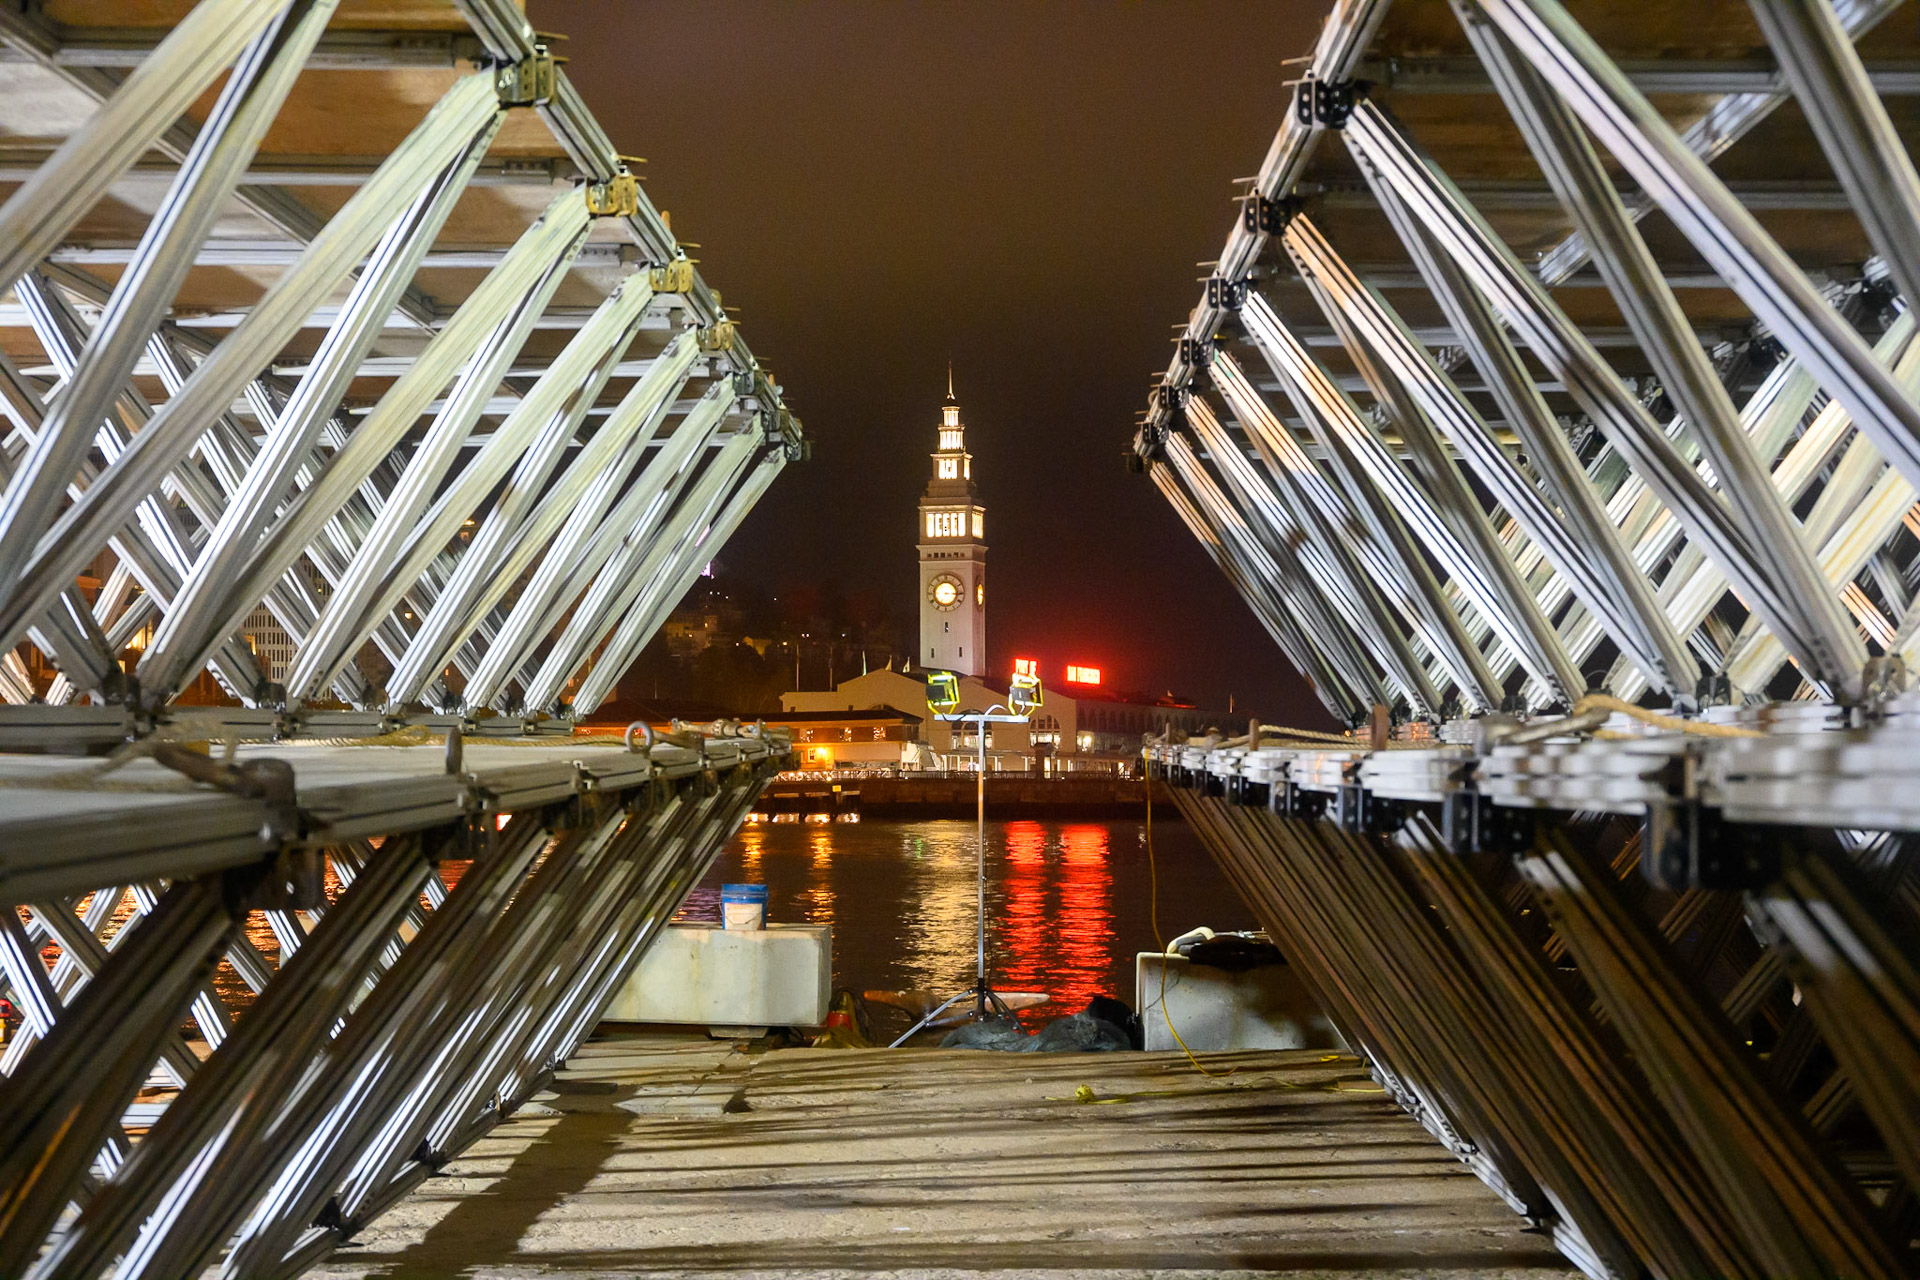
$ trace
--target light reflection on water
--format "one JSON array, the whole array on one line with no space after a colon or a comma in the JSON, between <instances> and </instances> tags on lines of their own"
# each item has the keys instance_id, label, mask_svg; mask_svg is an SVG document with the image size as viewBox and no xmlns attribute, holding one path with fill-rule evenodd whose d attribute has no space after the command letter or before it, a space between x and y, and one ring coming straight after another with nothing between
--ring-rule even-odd
<instances>
[{"instance_id":1,"label":"light reflection on water","mask_svg":"<svg viewBox=\"0 0 1920 1280\"><path fill-rule=\"evenodd\" d=\"M766 883L771 922L829 924L834 928L834 984L859 990L920 988L949 993L971 984L975 958L976 864L974 823L963 821L889 823L868 821L857 824L760 824L743 827L689 898L680 919L716 921L721 883ZM1142 822L1009 821L987 824L988 953L999 989L1049 991L1054 1003L1035 1012L1042 1017L1077 1010L1098 993L1133 1001L1133 953L1156 948L1149 919L1149 874ZM1252 918L1193 835L1182 823L1155 823L1153 834L1160 875L1160 923L1168 937L1202 923L1217 929L1252 928Z\"/></svg>"}]
</instances>

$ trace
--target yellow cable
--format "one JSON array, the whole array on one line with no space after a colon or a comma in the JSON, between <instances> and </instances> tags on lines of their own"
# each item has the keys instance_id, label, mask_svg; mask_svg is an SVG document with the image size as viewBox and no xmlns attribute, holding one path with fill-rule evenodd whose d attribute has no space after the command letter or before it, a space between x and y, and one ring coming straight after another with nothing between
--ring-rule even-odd
<instances>
[{"instance_id":1,"label":"yellow cable","mask_svg":"<svg viewBox=\"0 0 1920 1280\"><path fill-rule=\"evenodd\" d=\"M1168 964L1167 947L1158 922L1157 864L1154 852L1151 831L1151 793L1154 780L1151 773L1149 750L1143 748L1143 772L1146 790L1145 837L1150 869L1150 922L1160 953L1160 990L1159 1007L1169 1032L1195 1070L1208 1077L1226 1077L1237 1073L1237 1067L1222 1071L1210 1070L1200 1062L1181 1037L1171 1020L1166 1003Z\"/></svg>"}]
</instances>

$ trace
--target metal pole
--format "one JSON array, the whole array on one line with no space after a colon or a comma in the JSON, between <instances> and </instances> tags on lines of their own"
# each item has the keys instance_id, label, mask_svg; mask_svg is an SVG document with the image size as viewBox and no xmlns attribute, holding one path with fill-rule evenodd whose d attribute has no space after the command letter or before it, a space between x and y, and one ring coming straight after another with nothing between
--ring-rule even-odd
<instances>
[{"instance_id":1,"label":"metal pole","mask_svg":"<svg viewBox=\"0 0 1920 1280\"><path fill-rule=\"evenodd\" d=\"M976 847L977 855L977 994L978 1015L984 1018L987 1012L988 992L986 960L985 775L986 766L985 727L987 713L983 711L977 724L978 752Z\"/></svg>"}]
</instances>

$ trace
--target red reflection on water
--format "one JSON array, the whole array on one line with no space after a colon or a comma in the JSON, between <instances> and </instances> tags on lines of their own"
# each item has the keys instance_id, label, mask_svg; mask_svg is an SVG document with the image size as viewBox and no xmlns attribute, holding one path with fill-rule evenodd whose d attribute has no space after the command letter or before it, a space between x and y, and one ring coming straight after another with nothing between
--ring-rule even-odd
<instances>
[{"instance_id":1,"label":"red reflection on water","mask_svg":"<svg viewBox=\"0 0 1920 1280\"><path fill-rule=\"evenodd\" d=\"M1062 832L1063 852L1058 911L1059 957L1057 963L1061 978L1055 989L1055 1004L1068 1011L1079 1011L1096 994L1111 994L1104 991L1115 936L1112 903L1112 881L1108 827L1098 824L1068 824Z\"/></svg>"},{"instance_id":2,"label":"red reflection on water","mask_svg":"<svg viewBox=\"0 0 1920 1280\"><path fill-rule=\"evenodd\" d=\"M1053 933L1049 925L1047 905L1047 840L1045 828L1036 821L1007 822L1004 830L1006 870L1001 887L1004 898L1001 920L996 931L1000 945L997 986L1010 990L1051 990L1041 976Z\"/></svg>"},{"instance_id":3,"label":"red reflection on water","mask_svg":"<svg viewBox=\"0 0 1920 1280\"><path fill-rule=\"evenodd\" d=\"M1053 999L1031 1016L1037 1020L1083 1009L1093 996L1109 993L1114 927L1108 828L1099 824L1070 824L1058 829L1057 842L1050 850L1047 828L1038 822L1009 822L1005 828L1005 870L1002 879L1001 919L997 928L997 985L1005 989L1049 991Z\"/></svg>"}]
</instances>

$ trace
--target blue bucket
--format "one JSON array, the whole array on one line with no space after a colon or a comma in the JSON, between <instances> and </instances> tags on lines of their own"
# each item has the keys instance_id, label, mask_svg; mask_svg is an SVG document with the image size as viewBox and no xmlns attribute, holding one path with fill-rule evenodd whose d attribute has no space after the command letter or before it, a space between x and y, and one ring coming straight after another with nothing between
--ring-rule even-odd
<instances>
[{"instance_id":1,"label":"blue bucket","mask_svg":"<svg viewBox=\"0 0 1920 1280\"><path fill-rule=\"evenodd\" d=\"M722 884L721 896L723 929L731 930L759 930L764 928L768 895L767 885L762 884Z\"/></svg>"}]
</instances>

